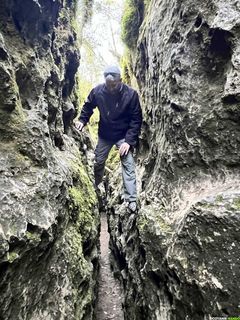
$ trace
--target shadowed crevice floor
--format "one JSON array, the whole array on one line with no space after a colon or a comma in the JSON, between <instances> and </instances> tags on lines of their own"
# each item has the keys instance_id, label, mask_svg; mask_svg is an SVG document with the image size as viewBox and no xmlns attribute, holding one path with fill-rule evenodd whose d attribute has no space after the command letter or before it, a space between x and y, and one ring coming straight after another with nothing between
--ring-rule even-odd
<instances>
[{"instance_id":1,"label":"shadowed crevice floor","mask_svg":"<svg viewBox=\"0 0 240 320\"><path fill-rule=\"evenodd\" d=\"M109 256L109 236L107 222L107 218L105 214L102 214L101 219L101 232L100 236L101 252L100 267L99 282L98 297L98 301L96 309L96 316L97 320L124 320L124 317L122 307L122 298L120 286L118 282L114 277L110 267Z\"/></svg>"}]
</instances>

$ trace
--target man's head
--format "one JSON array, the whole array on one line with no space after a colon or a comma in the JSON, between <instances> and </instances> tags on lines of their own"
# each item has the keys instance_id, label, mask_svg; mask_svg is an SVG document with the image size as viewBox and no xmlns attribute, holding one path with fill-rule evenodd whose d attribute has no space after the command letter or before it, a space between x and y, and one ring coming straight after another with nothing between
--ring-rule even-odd
<instances>
[{"instance_id":1,"label":"man's head","mask_svg":"<svg viewBox=\"0 0 240 320\"><path fill-rule=\"evenodd\" d=\"M120 90L121 86L121 74L120 69L116 66L108 66L104 71L104 75L106 86L109 92L113 94L118 92Z\"/></svg>"}]
</instances>

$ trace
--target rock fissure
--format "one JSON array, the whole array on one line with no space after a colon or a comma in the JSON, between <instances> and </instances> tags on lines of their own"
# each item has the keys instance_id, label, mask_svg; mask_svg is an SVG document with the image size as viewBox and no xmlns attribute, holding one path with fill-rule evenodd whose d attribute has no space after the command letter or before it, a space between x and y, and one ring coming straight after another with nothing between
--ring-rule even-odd
<instances>
[{"instance_id":1,"label":"rock fissure","mask_svg":"<svg viewBox=\"0 0 240 320\"><path fill-rule=\"evenodd\" d=\"M90 138L86 135L79 136L71 124L77 113L76 75L80 58L74 25L76 1L44 0L3 0L0 4L0 186L0 320L79 319L184 320L209 320L213 317L240 316L238 287L240 264L239 258L240 226L239 154L240 66L239 26L240 8L235 0L210 0L205 2L188 0L170 2L166 0L146 1L129 1L123 24L123 36L128 46L127 73L141 93L144 116L143 130L140 139L138 168L139 180L139 206L137 214L131 214L120 200L118 171L110 184L111 198L107 211L111 256L109 261L106 215L102 217L102 253L99 279L99 242L100 220L89 165L92 149ZM123 289L123 300L119 284L112 277L111 266ZM98 304L95 309L98 286Z\"/></svg>"}]
</instances>

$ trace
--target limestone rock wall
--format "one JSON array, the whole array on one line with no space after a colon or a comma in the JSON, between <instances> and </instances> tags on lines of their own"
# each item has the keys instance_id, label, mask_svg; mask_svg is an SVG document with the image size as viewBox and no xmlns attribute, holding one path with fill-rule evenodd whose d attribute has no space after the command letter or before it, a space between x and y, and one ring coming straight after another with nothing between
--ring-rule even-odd
<instances>
[{"instance_id":1,"label":"limestone rock wall","mask_svg":"<svg viewBox=\"0 0 240 320\"><path fill-rule=\"evenodd\" d=\"M76 74L80 59L77 44L74 15L76 8L76 0L2 0L0 6L0 163L0 320L41 319L92 319L95 296L95 288L98 265L98 238L99 220L96 210L95 194L87 171L88 141L78 137L71 128L71 122L77 108L77 97L75 92ZM77 143L71 136L76 135Z\"/></svg>"},{"instance_id":2,"label":"limestone rock wall","mask_svg":"<svg viewBox=\"0 0 240 320\"><path fill-rule=\"evenodd\" d=\"M112 252L116 260L115 269L122 281L125 292L125 313L126 319L196 320L209 319L214 316L240 316L238 283L240 266L239 254L240 202L239 164L240 120L240 3L232 0L184 1L155 0L151 2L141 28L136 50L132 52L133 68L142 97L145 118L141 140L139 173L140 209L137 216L131 215L123 207L113 206L109 216Z\"/></svg>"}]
</instances>

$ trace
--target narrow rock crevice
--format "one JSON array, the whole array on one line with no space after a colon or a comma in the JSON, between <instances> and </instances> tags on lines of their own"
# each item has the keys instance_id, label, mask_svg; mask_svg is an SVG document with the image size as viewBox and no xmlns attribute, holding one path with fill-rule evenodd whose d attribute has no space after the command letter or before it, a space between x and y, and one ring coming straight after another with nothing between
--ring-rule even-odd
<instances>
[{"instance_id":1,"label":"narrow rock crevice","mask_svg":"<svg viewBox=\"0 0 240 320\"><path fill-rule=\"evenodd\" d=\"M110 261L109 238L108 230L107 217L105 213L102 213L101 220L100 248L101 248L100 266L100 270L98 282L98 299L96 307L96 320L124 320L124 317L122 307L122 300L123 298L121 290L120 284L116 278L115 280L113 273L111 269Z\"/></svg>"}]
</instances>

